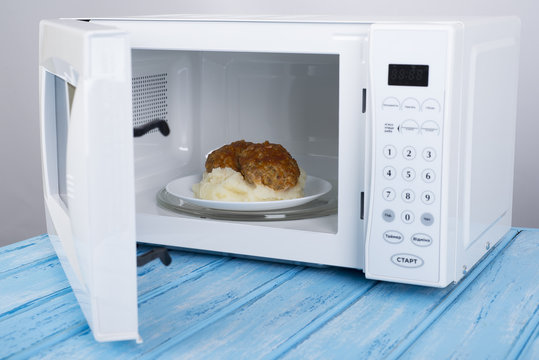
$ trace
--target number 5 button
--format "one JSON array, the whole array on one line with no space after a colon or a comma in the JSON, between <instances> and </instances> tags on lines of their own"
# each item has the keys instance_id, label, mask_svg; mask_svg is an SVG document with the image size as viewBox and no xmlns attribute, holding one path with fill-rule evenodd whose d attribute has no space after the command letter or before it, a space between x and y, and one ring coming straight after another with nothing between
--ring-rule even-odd
<instances>
[{"instance_id":1,"label":"number 5 button","mask_svg":"<svg viewBox=\"0 0 539 360\"><path fill-rule=\"evenodd\" d=\"M403 179L407 181L413 181L415 178L416 174L414 169L409 167L403 169L402 174Z\"/></svg>"}]
</instances>

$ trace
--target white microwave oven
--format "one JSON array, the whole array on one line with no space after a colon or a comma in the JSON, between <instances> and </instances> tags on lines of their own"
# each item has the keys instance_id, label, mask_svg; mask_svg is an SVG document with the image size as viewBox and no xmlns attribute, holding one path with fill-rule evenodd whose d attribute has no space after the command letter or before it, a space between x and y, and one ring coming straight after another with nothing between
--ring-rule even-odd
<instances>
[{"instance_id":1,"label":"white microwave oven","mask_svg":"<svg viewBox=\"0 0 539 360\"><path fill-rule=\"evenodd\" d=\"M362 269L367 278L442 288L460 279L508 231L511 222L520 21L514 17L450 19L354 19L319 17L236 17L170 16L108 19L65 19L40 22L40 110L44 195L48 233L97 341L137 339L136 243L284 261ZM208 152L239 139L283 144L307 175L331 185L330 192L315 190L312 201L285 208L279 206L254 208L247 202L231 208L196 203L166 186L180 178L188 188L202 173Z\"/></svg>"}]
</instances>

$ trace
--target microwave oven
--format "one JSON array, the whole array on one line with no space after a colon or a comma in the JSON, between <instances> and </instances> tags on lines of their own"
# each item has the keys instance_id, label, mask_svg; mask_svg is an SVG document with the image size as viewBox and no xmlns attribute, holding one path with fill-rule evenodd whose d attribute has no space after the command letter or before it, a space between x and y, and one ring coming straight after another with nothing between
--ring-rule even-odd
<instances>
[{"instance_id":1,"label":"microwave oven","mask_svg":"<svg viewBox=\"0 0 539 360\"><path fill-rule=\"evenodd\" d=\"M446 19L356 19L316 16L294 17L246 17L185 15L135 18L43 20L40 25L40 115L44 196L48 234L97 341L137 339L136 242L168 247L283 261L362 269L367 278L442 288L462 278L509 229L511 222L520 21L513 17ZM201 177L208 152L239 139L283 144L307 175L322 181L332 189L309 202L291 207L253 208L248 202L232 208L197 203L191 198L173 193L167 185L180 179L188 187Z\"/></svg>"}]
</instances>

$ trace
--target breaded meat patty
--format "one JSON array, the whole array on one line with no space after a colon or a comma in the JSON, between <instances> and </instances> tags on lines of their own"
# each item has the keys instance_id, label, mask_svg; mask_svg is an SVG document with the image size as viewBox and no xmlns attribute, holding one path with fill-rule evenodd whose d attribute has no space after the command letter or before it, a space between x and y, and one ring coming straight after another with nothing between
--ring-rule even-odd
<instances>
[{"instance_id":1,"label":"breaded meat patty","mask_svg":"<svg viewBox=\"0 0 539 360\"><path fill-rule=\"evenodd\" d=\"M282 145L267 142L251 144L240 152L238 158L238 163L240 171L248 183L265 185L277 191L282 190L286 190L296 185L300 174L300 170L295 160Z\"/></svg>"},{"instance_id":2,"label":"breaded meat patty","mask_svg":"<svg viewBox=\"0 0 539 360\"><path fill-rule=\"evenodd\" d=\"M240 172L240 168L238 162L238 157L240 152L253 143L242 140L239 140L215 150L208 155L205 165L206 170L209 174L214 168L230 168L236 171Z\"/></svg>"}]
</instances>

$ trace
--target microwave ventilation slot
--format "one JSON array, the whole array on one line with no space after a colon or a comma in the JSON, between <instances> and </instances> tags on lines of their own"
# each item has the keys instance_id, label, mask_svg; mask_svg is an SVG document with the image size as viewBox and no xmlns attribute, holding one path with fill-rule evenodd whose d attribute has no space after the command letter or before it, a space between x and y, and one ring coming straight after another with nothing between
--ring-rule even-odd
<instances>
[{"instance_id":1,"label":"microwave ventilation slot","mask_svg":"<svg viewBox=\"0 0 539 360\"><path fill-rule=\"evenodd\" d=\"M133 126L136 128L147 124L157 119L168 121L167 102L167 73L154 74L137 76L132 78L132 92L133 114ZM156 128L148 132L150 133L158 131Z\"/></svg>"}]
</instances>

